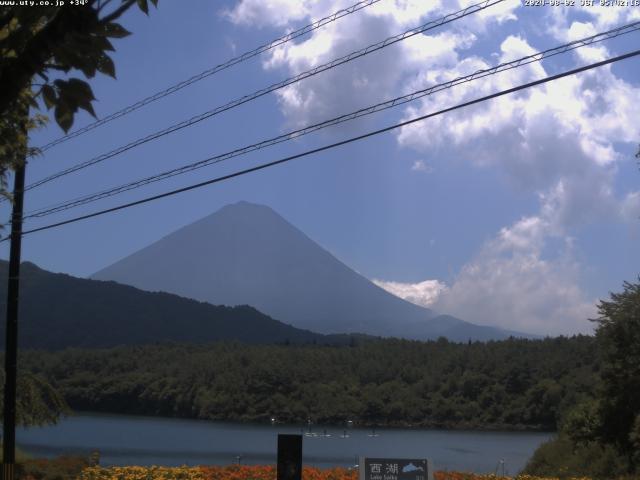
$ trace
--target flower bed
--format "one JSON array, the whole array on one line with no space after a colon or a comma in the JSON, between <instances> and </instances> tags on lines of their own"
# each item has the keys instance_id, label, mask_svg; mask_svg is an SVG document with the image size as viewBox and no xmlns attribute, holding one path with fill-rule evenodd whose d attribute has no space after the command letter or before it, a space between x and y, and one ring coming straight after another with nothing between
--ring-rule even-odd
<instances>
[{"instance_id":1,"label":"flower bed","mask_svg":"<svg viewBox=\"0 0 640 480\"><path fill-rule=\"evenodd\" d=\"M172 467L93 467L85 468L77 480L276 480L276 466L243 466L233 465L231 466ZM313 467L304 467L302 476L303 480L358 480L358 471L341 468L320 469ZM490 474L480 474L438 471L434 473L434 480L496 480L506 478ZM552 478L545 478L523 475L514 478L518 480L557 480Z\"/></svg>"}]
</instances>

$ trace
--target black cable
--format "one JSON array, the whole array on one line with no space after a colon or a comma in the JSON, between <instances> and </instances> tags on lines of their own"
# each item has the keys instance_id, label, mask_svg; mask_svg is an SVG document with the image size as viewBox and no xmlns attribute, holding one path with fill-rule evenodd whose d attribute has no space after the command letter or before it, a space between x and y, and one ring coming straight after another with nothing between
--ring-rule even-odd
<instances>
[{"instance_id":1,"label":"black cable","mask_svg":"<svg viewBox=\"0 0 640 480\"><path fill-rule=\"evenodd\" d=\"M485 0L417 27L336 59L252 93L241 97L203 113L153 133L86 161L58 172L27 186L24 190L30 190L61 177L101 162L144 144L183 129L272 92L359 58L416 35L449 23L487 8L506 0Z\"/></svg>"},{"instance_id":2,"label":"black cable","mask_svg":"<svg viewBox=\"0 0 640 480\"><path fill-rule=\"evenodd\" d=\"M88 125L39 147L39 151L43 152L57 145L65 142L132 112L157 100L161 99L201 80L249 59L317 29L336 20L379 2L380 0L362 0L351 6L340 10L332 14L274 40L242 54L180 82L109 115Z\"/></svg>"},{"instance_id":3,"label":"black cable","mask_svg":"<svg viewBox=\"0 0 640 480\"><path fill-rule=\"evenodd\" d=\"M21 236L58 227L153 201L227 180L291 161L300 158L344 145L361 140L430 118L436 116L512 93L542 84L629 58L640 55L640 49L588 65L567 71L504 90L431 113L361 135L310 150L294 155L239 171L202 182L124 204L48 225L21 232ZM5 237L0 242L6 241L9 237Z\"/></svg>"},{"instance_id":4,"label":"black cable","mask_svg":"<svg viewBox=\"0 0 640 480\"><path fill-rule=\"evenodd\" d=\"M478 70L472 74L454 79L405 95L315 124L282 134L278 136L259 142L160 173L101 191L72 199L47 207L42 207L26 213L24 218L39 218L116 195L134 189L221 162L264 148L288 141L316 131L348 121L395 107L455 86L535 62L585 46L639 30L640 22L635 22L608 31L600 33L540 52L484 69Z\"/></svg>"}]
</instances>

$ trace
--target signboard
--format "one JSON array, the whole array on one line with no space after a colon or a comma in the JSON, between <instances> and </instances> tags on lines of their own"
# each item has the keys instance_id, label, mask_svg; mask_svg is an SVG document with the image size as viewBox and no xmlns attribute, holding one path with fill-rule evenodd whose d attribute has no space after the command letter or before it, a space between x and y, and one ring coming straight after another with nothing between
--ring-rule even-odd
<instances>
[{"instance_id":1,"label":"signboard","mask_svg":"<svg viewBox=\"0 0 640 480\"><path fill-rule=\"evenodd\" d=\"M425 459L376 458L360 457L359 468L359 480L433 480L433 468L431 462Z\"/></svg>"},{"instance_id":2,"label":"signboard","mask_svg":"<svg viewBox=\"0 0 640 480\"><path fill-rule=\"evenodd\" d=\"M301 480L302 466L302 435L278 434L277 457L277 480Z\"/></svg>"}]
</instances>

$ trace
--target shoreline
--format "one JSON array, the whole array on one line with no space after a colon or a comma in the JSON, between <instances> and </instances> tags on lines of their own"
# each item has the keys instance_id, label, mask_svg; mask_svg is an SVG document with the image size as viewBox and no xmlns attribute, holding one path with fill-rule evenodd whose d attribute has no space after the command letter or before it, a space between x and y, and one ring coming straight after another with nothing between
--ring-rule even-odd
<instances>
[{"instance_id":1,"label":"shoreline","mask_svg":"<svg viewBox=\"0 0 640 480\"><path fill-rule=\"evenodd\" d=\"M389 430L444 431L484 433L529 433L556 434L558 430L551 430L540 427L536 428L524 425L509 426L505 425L491 425L479 427L457 424L430 424L390 423L386 424L376 423L354 423L352 427L347 427L343 424L333 423L311 423L311 431L326 429L341 430ZM111 416L120 418L127 417L160 420L169 420L195 422L205 422L219 424L230 424L246 426L257 426L262 427L271 426L290 429L301 429L308 432L308 425L305 421L295 422L277 422L273 424L268 420L217 419L190 417L156 415L134 412L135 413L93 410L73 410L70 414L60 418L91 416Z\"/></svg>"}]
</instances>

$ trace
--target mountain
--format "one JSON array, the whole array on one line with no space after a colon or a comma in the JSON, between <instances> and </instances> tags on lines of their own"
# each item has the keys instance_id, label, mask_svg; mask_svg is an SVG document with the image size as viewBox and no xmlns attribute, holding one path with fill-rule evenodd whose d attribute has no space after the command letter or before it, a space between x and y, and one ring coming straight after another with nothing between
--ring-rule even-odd
<instances>
[{"instance_id":1,"label":"mountain","mask_svg":"<svg viewBox=\"0 0 640 480\"><path fill-rule=\"evenodd\" d=\"M119 345L136 345L163 342L180 342L203 343L221 340L233 340L249 343L293 343L346 344L351 340L348 336L325 336L298 329L275 320L248 306L229 307L212 305L166 293L152 293L116 283L76 278L68 275L48 272L26 261L21 267L21 285L19 331L20 346L24 348L59 349L70 347L109 347ZM0 292L6 292L8 263L0 260ZM6 297L0 294L0 333L4 334L6 314Z\"/></svg>"},{"instance_id":2,"label":"mountain","mask_svg":"<svg viewBox=\"0 0 640 480\"><path fill-rule=\"evenodd\" d=\"M215 213L178 230L145 248L96 273L92 279L112 280L150 291L164 291L210 303L228 305L249 304L273 317L297 327L322 333L353 332L418 339L429 339L444 336L455 341L502 339L513 334L496 328L479 326L448 316L439 316L430 310L413 304L392 295L345 265L268 207L244 202L226 206Z\"/></svg>"}]
</instances>

